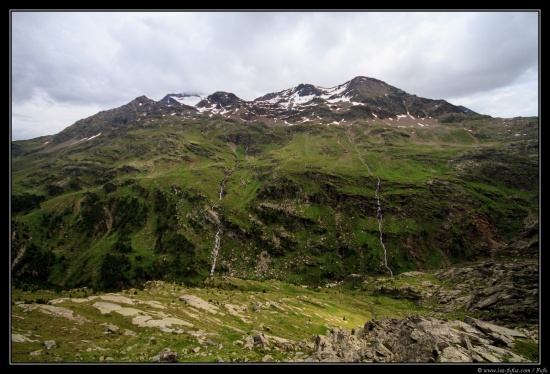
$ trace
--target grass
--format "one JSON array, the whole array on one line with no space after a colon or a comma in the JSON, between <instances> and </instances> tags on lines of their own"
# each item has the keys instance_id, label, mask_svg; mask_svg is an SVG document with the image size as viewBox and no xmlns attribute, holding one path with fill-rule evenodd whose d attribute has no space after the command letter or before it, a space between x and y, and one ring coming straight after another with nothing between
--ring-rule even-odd
<instances>
[{"instance_id":1,"label":"grass","mask_svg":"<svg viewBox=\"0 0 550 374\"><path fill-rule=\"evenodd\" d=\"M156 286L142 290L125 290L117 294L139 302L133 306L152 316L160 312L190 322L194 326L163 332L156 328L139 328L132 324L132 319L115 312L101 314L94 306L104 295L100 293L93 295L89 289L78 289L56 293L45 291L26 292L12 289L12 301L38 307L29 309L12 304L12 333L26 335L35 342L12 343L12 362L99 362L107 357L112 357L115 362L135 362L148 361L166 347L178 354L179 362L215 362L220 356L224 361L243 360L260 362L265 354L276 354L279 360L292 360L297 352L308 353L310 349L300 345L301 341L311 341L311 337L338 326L348 329L360 327L374 316L369 310L375 309L378 316L400 316L407 307L406 303L384 298L377 306L369 298L361 299L356 296L339 290L327 289L318 290L272 281L261 282L231 278L214 278L209 280L205 288L189 288L175 284L159 282ZM238 345L239 340L245 342L247 338L259 333L292 341L293 350L281 351L273 338L268 349L255 349L249 350ZM63 302L55 305L72 311L73 315L85 318L86 322L80 323L42 313L35 302L41 299L41 303L65 297ZM178 299L178 295L192 294L217 307L218 313L212 313L187 305ZM231 315L224 304L238 305L239 315ZM47 350L41 342L54 339L57 347ZM150 307L143 303L154 301L161 303L162 309ZM118 327L117 332L105 333L107 323ZM126 330L134 331L135 335L125 335ZM41 351L40 356L32 356L31 352ZM97 297L89 300L83 298L88 296ZM200 348L197 355L195 348Z\"/></svg>"},{"instance_id":2,"label":"grass","mask_svg":"<svg viewBox=\"0 0 550 374\"><path fill-rule=\"evenodd\" d=\"M522 339L516 339L514 342L514 348L511 350L515 353L523 357L524 357L533 362L540 362L540 358L539 345L535 342Z\"/></svg>"},{"instance_id":3,"label":"grass","mask_svg":"<svg viewBox=\"0 0 550 374\"><path fill-rule=\"evenodd\" d=\"M11 341L11 363L95 363L102 362L125 363L151 362L161 351L168 350L177 353L179 363L262 362L269 354L271 362L291 362L300 360L311 355L315 336L325 334L332 329L359 330L368 321L374 319L394 318L398 319L413 315L463 321L465 316L481 317L462 308L451 312L438 312L439 305L435 299L414 300L376 293L381 287L394 290L412 289L422 293L429 289L453 290L454 285L441 282L432 272L417 272L389 277L374 277L357 276L329 287L314 287L271 280L259 281L222 276L207 277L200 286L188 286L184 284L158 281L149 283L142 288L126 289L106 294L83 287L67 290L54 291L39 289L27 291L17 288L11 288L11 334L27 338L23 342ZM534 362L538 361L538 343L528 339L516 339L513 352ZM163 328L154 324L140 327L137 323L138 316L148 316L148 321L159 321L164 317L171 317L174 324ZM179 298L191 295L203 299L203 304L188 304ZM264 347L253 344L253 337L262 334L270 342ZM117 305L120 311L100 312L100 304ZM55 340L55 346L47 350L45 342ZM119 308L130 308L127 315ZM179 319L184 325L176 324Z\"/></svg>"}]
</instances>

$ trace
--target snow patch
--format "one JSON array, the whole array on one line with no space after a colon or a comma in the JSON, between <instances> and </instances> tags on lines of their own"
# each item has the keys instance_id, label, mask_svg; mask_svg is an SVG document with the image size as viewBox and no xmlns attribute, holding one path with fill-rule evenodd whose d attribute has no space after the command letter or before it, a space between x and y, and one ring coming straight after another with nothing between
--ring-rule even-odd
<instances>
[{"instance_id":1,"label":"snow patch","mask_svg":"<svg viewBox=\"0 0 550 374\"><path fill-rule=\"evenodd\" d=\"M292 95L290 99L296 104L299 104L306 103L312 100L315 96L315 95L300 96L296 93L297 94Z\"/></svg>"},{"instance_id":2,"label":"snow patch","mask_svg":"<svg viewBox=\"0 0 550 374\"><path fill-rule=\"evenodd\" d=\"M300 107L305 107L314 106L317 104L313 103L310 104L308 103L304 104L300 104Z\"/></svg>"},{"instance_id":3,"label":"snow patch","mask_svg":"<svg viewBox=\"0 0 550 374\"><path fill-rule=\"evenodd\" d=\"M82 141L87 140L87 138L82 138L84 139L77 140L70 144L72 145L76 144ZM518 134L517 134L515 135L520 135Z\"/></svg>"},{"instance_id":4,"label":"snow patch","mask_svg":"<svg viewBox=\"0 0 550 374\"><path fill-rule=\"evenodd\" d=\"M199 103L202 99L199 95L195 95L191 96L171 96L169 97L181 104L192 106L194 106Z\"/></svg>"},{"instance_id":5,"label":"snow patch","mask_svg":"<svg viewBox=\"0 0 550 374\"><path fill-rule=\"evenodd\" d=\"M339 124L344 121L344 119L343 119L339 121L334 121L328 124L340 125Z\"/></svg>"},{"instance_id":6,"label":"snow patch","mask_svg":"<svg viewBox=\"0 0 550 374\"><path fill-rule=\"evenodd\" d=\"M350 102L350 98L346 97L338 97L340 98L336 98L328 100L326 101L330 103L343 102Z\"/></svg>"},{"instance_id":7,"label":"snow patch","mask_svg":"<svg viewBox=\"0 0 550 374\"><path fill-rule=\"evenodd\" d=\"M347 89L349 84L345 82L345 84L331 88L326 89L328 88L316 87L319 89L324 93L320 96L325 100L332 96L337 95L341 93Z\"/></svg>"}]
</instances>

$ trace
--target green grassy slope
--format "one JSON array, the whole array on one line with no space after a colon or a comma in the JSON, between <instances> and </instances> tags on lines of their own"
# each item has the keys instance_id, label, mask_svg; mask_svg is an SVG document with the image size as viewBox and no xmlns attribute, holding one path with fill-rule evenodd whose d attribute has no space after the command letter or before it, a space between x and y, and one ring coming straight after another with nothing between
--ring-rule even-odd
<instances>
[{"instance_id":1,"label":"green grassy slope","mask_svg":"<svg viewBox=\"0 0 550 374\"><path fill-rule=\"evenodd\" d=\"M16 282L37 282L73 288L85 286L108 291L138 285L147 280L160 279L197 284L209 276L216 233L223 224L215 274L259 280L272 279L314 285L342 279L353 273L387 275L377 218L376 182L383 214L382 231L388 266L396 274L409 270L432 269L447 264L490 256L493 249L516 237L529 219L538 216L538 124L537 118L482 119L423 128L402 128L362 123L347 127L310 124L271 128L259 123L237 123L219 118L192 120L159 116L144 124L133 123L107 134L73 144L46 144L46 138L12 142L12 274Z\"/></svg>"}]
</instances>

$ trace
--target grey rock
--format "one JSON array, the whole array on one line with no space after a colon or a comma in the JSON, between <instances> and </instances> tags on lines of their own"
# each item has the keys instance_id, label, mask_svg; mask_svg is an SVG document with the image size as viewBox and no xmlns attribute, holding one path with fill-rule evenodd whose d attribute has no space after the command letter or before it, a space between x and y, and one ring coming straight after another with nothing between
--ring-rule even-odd
<instances>
[{"instance_id":1,"label":"grey rock","mask_svg":"<svg viewBox=\"0 0 550 374\"><path fill-rule=\"evenodd\" d=\"M157 355L151 358L152 363L153 362L160 362L173 363L177 362L178 358L177 352L173 352L167 349L165 349Z\"/></svg>"},{"instance_id":2,"label":"grey rock","mask_svg":"<svg viewBox=\"0 0 550 374\"><path fill-rule=\"evenodd\" d=\"M51 350L52 348L56 347L56 342L53 340L47 340L49 341L44 341L43 344L46 348L47 350Z\"/></svg>"},{"instance_id":3,"label":"grey rock","mask_svg":"<svg viewBox=\"0 0 550 374\"><path fill-rule=\"evenodd\" d=\"M317 335L314 339L313 354L308 358L315 362L427 362L529 362L526 358L516 355L510 349L515 338L528 338L523 332L472 318L465 318L465 321L449 321L417 316L409 316L400 320L390 318L379 320L372 320L365 323L363 330L353 334L340 328L330 330L324 335Z\"/></svg>"}]
</instances>

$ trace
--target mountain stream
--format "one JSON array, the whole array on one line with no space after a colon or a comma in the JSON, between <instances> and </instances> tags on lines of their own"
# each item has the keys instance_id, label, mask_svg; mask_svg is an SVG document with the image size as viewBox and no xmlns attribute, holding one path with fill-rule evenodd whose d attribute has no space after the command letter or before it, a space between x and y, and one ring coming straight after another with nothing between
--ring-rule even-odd
<instances>
[{"instance_id":1,"label":"mountain stream","mask_svg":"<svg viewBox=\"0 0 550 374\"><path fill-rule=\"evenodd\" d=\"M350 143L356 151L361 162L367 169L370 175L377 179L377 185L375 190L375 194L377 201L377 205L378 209L377 210L376 217L378 222L379 230L379 238L381 245L383 249L384 257L384 265L388 270L391 276L393 276L393 272L389 267L387 261L387 252L383 240L382 222L383 218L381 206L380 199L378 194L380 186L380 179L373 174L368 165L364 160L360 152L353 142L349 134L351 127L346 130L346 135Z\"/></svg>"},{"instance_id":2,"label":"mountain stream","mask_svg":"<svg viewBox=\"0 0 550 374\"><path fill-rule=\"evenodd\" d=\"M210 273L210 276L213 276L219 251L221 238L221 234L223 230L223 224L216 211L217 206L216 204L212 206L212 212L216 219L218 223L218 228L215 236L215 240L214 247L212 255L213 261ZM223 192L225 184L231 172L232 171L227 171L225 176L220 185L220 188L218 196L219 197L218 201L221 201L223 197Z\"/></svg>"}]
</instances>

